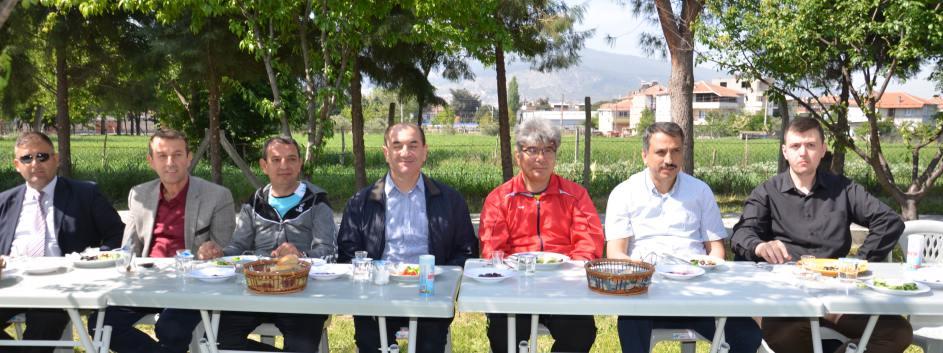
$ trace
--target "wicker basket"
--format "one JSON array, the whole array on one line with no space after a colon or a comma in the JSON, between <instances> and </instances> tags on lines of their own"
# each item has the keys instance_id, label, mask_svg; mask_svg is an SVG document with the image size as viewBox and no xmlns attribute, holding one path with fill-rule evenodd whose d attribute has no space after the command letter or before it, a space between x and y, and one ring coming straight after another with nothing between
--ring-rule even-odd
<instances>
[{"instance_id":1,"label":"wicker basket","mask_svg":"<svg viewBox=\"0 0 943 353\"><path fill-rule=\"evenodd\" d=\"M292 271L286 271L276 272L272 270L277 262L276 260L258 260L244 265L244 272L247 286L252 292L262 294L279 294L299 292L305 289L307 283L310 266L309 262L299 261L299 269Z\"/></svg>"},{"instance_id":2,"label":"wicker basket","mask_svg":"<svg viewBox=\"0 0 943 353\"><path fill-rule=\"evenodd\" d=\"M633 295L646 293L650 284L654 270L654 266L645 262L634 260L612 259L596 259L585 264L586 275L589 288L596 292L617 295Z\"/></svg>"}]
</instances>

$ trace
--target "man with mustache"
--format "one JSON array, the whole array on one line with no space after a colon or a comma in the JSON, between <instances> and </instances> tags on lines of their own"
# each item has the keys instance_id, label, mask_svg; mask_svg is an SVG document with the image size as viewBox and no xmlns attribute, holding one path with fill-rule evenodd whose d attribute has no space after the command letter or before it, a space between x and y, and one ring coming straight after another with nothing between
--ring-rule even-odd
<instances>
[{"instance_id":1,"label":"man with mustache","mask_svg":"<svg viewBox=\"0 0 943 353\"><path fill-rule=\"evenodd\" d=\"M423 130L415 124L399 123L388 127L384 134L383 153L390 171L373 184L359 191L351 197L345 208L338 236L339 262L349 263L357 251L366 251L369 258L416 264L420 255L429 254L434 255L436 265L463 266L467 259L478 257L478 244L464 198L454 189L421 173L428 154L428 147ZM444 351L452 318L418 318L417 353L440 353ZM355 339L359 352L375 352L380 346L379 320L373 316L354 316ZM395 342L395 333L400 327L408 326L408 317L387 317L387 342Z\"/></svg>"},{"instance_id":2,"label":"man with mustache","mask_svg":"<svg viewBox=\"0 0 943 353\"><path fill-rule=\"evenodd\" d=\"M642 138L642 155L646 168L618 185L611 193L608 199L606 222L607 258L645 260L650 254L703 255L725 259L724 240L727 236L716 201L709 186L701 180L681 172L679 166L683 161L683 130L674 122L656 122L645 129ZM691 329L706 337L714 337L715 319L711 317L655 317L619 316L617 326L623 353L640 353L649 351L652 330L656 328ZM760 329L752 318L728 318L724 332L731 353L755 353L761 341Z\"/></svg>"},{"instance_id":3,"label":"man with mustache","mask_svg":"<svg viewBox=\"0 0 943 353\"><path fill-rule=\"evenodd\" d=\"M798 118L789 123L781 150L789 165L789 170L779 174L755 188L745 203L741 218L735 226L730 245L738 260L763 261L776 264L797 260L803 255L814 255L819 258L835 258L847 256L853 243L849 227L852 222L869 228L869 234L857 251L856 257L872 261L883 261L896 244L904 228L901 217L858 184L842 176L838 176L818 167L826 151L824 132L816 120L809 118ZM812 341L809 320L802 318L763 318L762 325L764 337L770 347L778 353L801 352L808 351ZM868 352L882 353L903 352L911 343L912 329L908 321L898 315L885 315L880 317L866 348ZM862 334L868 320L868 315L840 315L830 314L820 321L822 325L834 329L848 337L858 339ZM845 352L845 347L826 340L824 352Z\"/></svg>"},{"instance_id":4,"label":"man with mustache","mask_svg":"<svg viewBox=\"0 0 943 353\"><path fill-rule=\"evenodd\" d=\"M222 256L222 247L228 244L235 226L234 205L230 190L226 188L189 174L189 167L193 157L189 150L187 138L182 132L170 129L160 129L150 137L146 159L151 168L157 173L158 179L138 185L131 189L128 198L130 221L125 227L124 242L139 257L175 257L177 250L189 250L203 260ZM110 349L116 352L147 352L182 353L187 351L192 332L201 319L198 311L160 308L122 307L107 307L104 324L112 326L113 330ZM160 313L155 326L156 342L147 334L132 326L145 315ZM89 329L93 328L96 318L94 313L88 321Z\"/></svg>"},{"instance_id":5,"label":"man with mustache","mask_svg":"<svg viewBox=\"0 0 943 353\"><path fill-rule=\"evenodd\" d=\"M600 220L595 207L587 191L577 183L565 179L554 173L557 151L561 142L561 132L543 119L527 119L519 125L515 134L516 146L515 159L520 169L520 174L494 189L487 197L482 209L479 230L483 257L490 258L495 251L500 250L509 255L522 252L543 251L565 254L574 260L592 260L602 256L603 244L603 234ZM596 329L593 316L563 315L539 315L540 323L546 326L555 340L551 350L555 352L588 352L595 341ZM508 340L507 314L488 314L488 336L493 353L506 353ZM530 320L518 320L516 325L515 342L528 338L531 327Z\"/></svg>"}]
</instances>

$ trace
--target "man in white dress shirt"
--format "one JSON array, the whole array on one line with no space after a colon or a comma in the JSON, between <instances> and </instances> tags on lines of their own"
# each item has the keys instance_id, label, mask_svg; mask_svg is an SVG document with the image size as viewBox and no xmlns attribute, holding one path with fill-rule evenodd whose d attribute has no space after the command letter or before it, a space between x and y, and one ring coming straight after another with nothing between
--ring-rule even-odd
<instances>
[{"instance_id":1,"label":"man in white dress shirt","mask_svg":"<svg viewBox=\"0 0 943 353\"><path fill-rule=\"evenodd\" d=\"M683 130L674 122L656 122L645 130L642 139L642 157L647 167L618 185L611 193L608 200L605 228L607 243L607 258L631 258L645 260L650 254L695 255L708 255L722 260L725 256L724 240L727 236L718 207L709 186L702 181L679 171L683 158ZM712 337L715 330L714 317L663 317L619 316L618 331L623 353L640 353L649 351L652 328L693 329L703 336ZM761 332L752 318L729 318L725 326L725 337L730 347L730 353L756 352L761 340Z\"/></svg>"}]
</instances>

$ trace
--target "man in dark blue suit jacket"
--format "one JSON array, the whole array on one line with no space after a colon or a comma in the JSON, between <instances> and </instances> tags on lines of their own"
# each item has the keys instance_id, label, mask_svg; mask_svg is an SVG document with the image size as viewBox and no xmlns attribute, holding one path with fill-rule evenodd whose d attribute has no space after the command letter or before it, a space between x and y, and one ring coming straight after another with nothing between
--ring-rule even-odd
<instances>
[{"instance_id":1,"label":"man in dark blue suit jacket","mask_svg":"<svg viewBox=\"0 0 943 353\"><path fill-rule=\"evenodd\" d=\"M18 256L59 256L73 252L80 252L89 247L115 248L120 246L124 225L114 208L93 183L57 177L58 159L51 141L45 134L38 132L27 132L18 137L15 146L14 166L27 183L0 193L0 254ZM16 314L25 313L27 328L23 338L30 340L58 340L69 318L64 311L52 309L0 309L0 323L5 323ZM4 351L39 353L52 352L53 348L25 348L5 348ZM4 331L0 329L0 339L12 339Z\"/></svg>"}]
</instances>

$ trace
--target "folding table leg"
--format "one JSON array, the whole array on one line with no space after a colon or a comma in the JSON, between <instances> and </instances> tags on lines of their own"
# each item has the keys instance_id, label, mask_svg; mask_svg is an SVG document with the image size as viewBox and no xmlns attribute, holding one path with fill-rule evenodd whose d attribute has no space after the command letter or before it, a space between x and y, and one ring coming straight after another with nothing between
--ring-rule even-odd
<instances>
[{"instance_id":1,"label":"folding table leg","mask_svg":"<svg viewBox=\"0 0 943 353\"><path fill-rule=\"evenodd\" d=\"M727 317L717 317L716 320L716 326L714 335L713 339L711 343L710 352L713 353L717 353L720 347L723 342L724 328L726 323Z\"/></svg>"},{"instance_id":2,"label":"folding table leg","mask_svg":"<svg viewBox=\"0 0 943 353\"><path fill-rule=\"evenodd\" d=\"M515 314L507 314L508 344L508 348L507 352L511 353L512 352L516 352L516 319Z\"/></svg>"},{"instance_id":3,"label":"folding table leg","mask_svg":"<svg viewBox=\"0 0 943 353\"><path fill-rule=\"evenodd\" d=\"M379 334L380 340L380 345L381 345L380 349L381 353L389 353L389 345L387 337L387 329L386 318L383 316L378 316L378 323L380 335Z\"/></svg>"},{"instance_id":4,"label":"folding table leg","mask_svg":"<svg viewBox=\"0 0 943 353\"><path fill-rule=\"evenodd\" d=\"M858 348L855 353L865 353L867 345L879 317L879 315L871 315L868 321L860 339L858 344Z\"/></svg>"},{"instance_id":5,"label":"folding table leg","mask_svg":"<svg viewBox=\"0 0 943 353\"><path fill-rule=\"evenodd\" d=\"M408 353L416 353L416 342L418 327L418 319L415 317L410 317L409 322L408 346Z\"/></svg>"},{"instance_id":6,"label":"folding table leg","mask_svg":"<svg viewBox=\"0 0 943 353\"><path fill-rule=\"evenodd\" d=\"M214 331L213 324L210 315L207 310L200 310L202 322L204 326L207 344L206 345L208 350L209 351L205 353L218 353L217 343L216 336L216 331Z\"/></svg>"},{"instance_id":7,"label":"folding table leg","mask_svg":"<svg viewBox=\"0 0 943 353\"><path fill-rule=\"evenodd\" d=\"M65 309L75 327L80 328L76 330L78 332L81 343L86 352L95 352L96 349L87 331L84 327L85 326L77 309L69 308L71 309Z\"/></svg>"},{"instance_id":8,"label":"folding table leg","mask_svg":"<svg viewBox=\"0 0 943 353\"><path fill-rule=\"evenodd\" d=\"M820 327L819 322L819 318L815 317L810 318L810 326L812 335L813 353L822 353L822 347Z\"/></svg>"},{"instance_id":9,"label":"folding table leg","mask_svg":"<svg viewBox=\"0 0 943 353\"><path fill-rule=\"evenodd\" d=\"M529 345L528 352L532 352L537 353L537 335L539 320L539 314L531 314L531 327L529 341Z\"/></svg>"}]
</instances>

